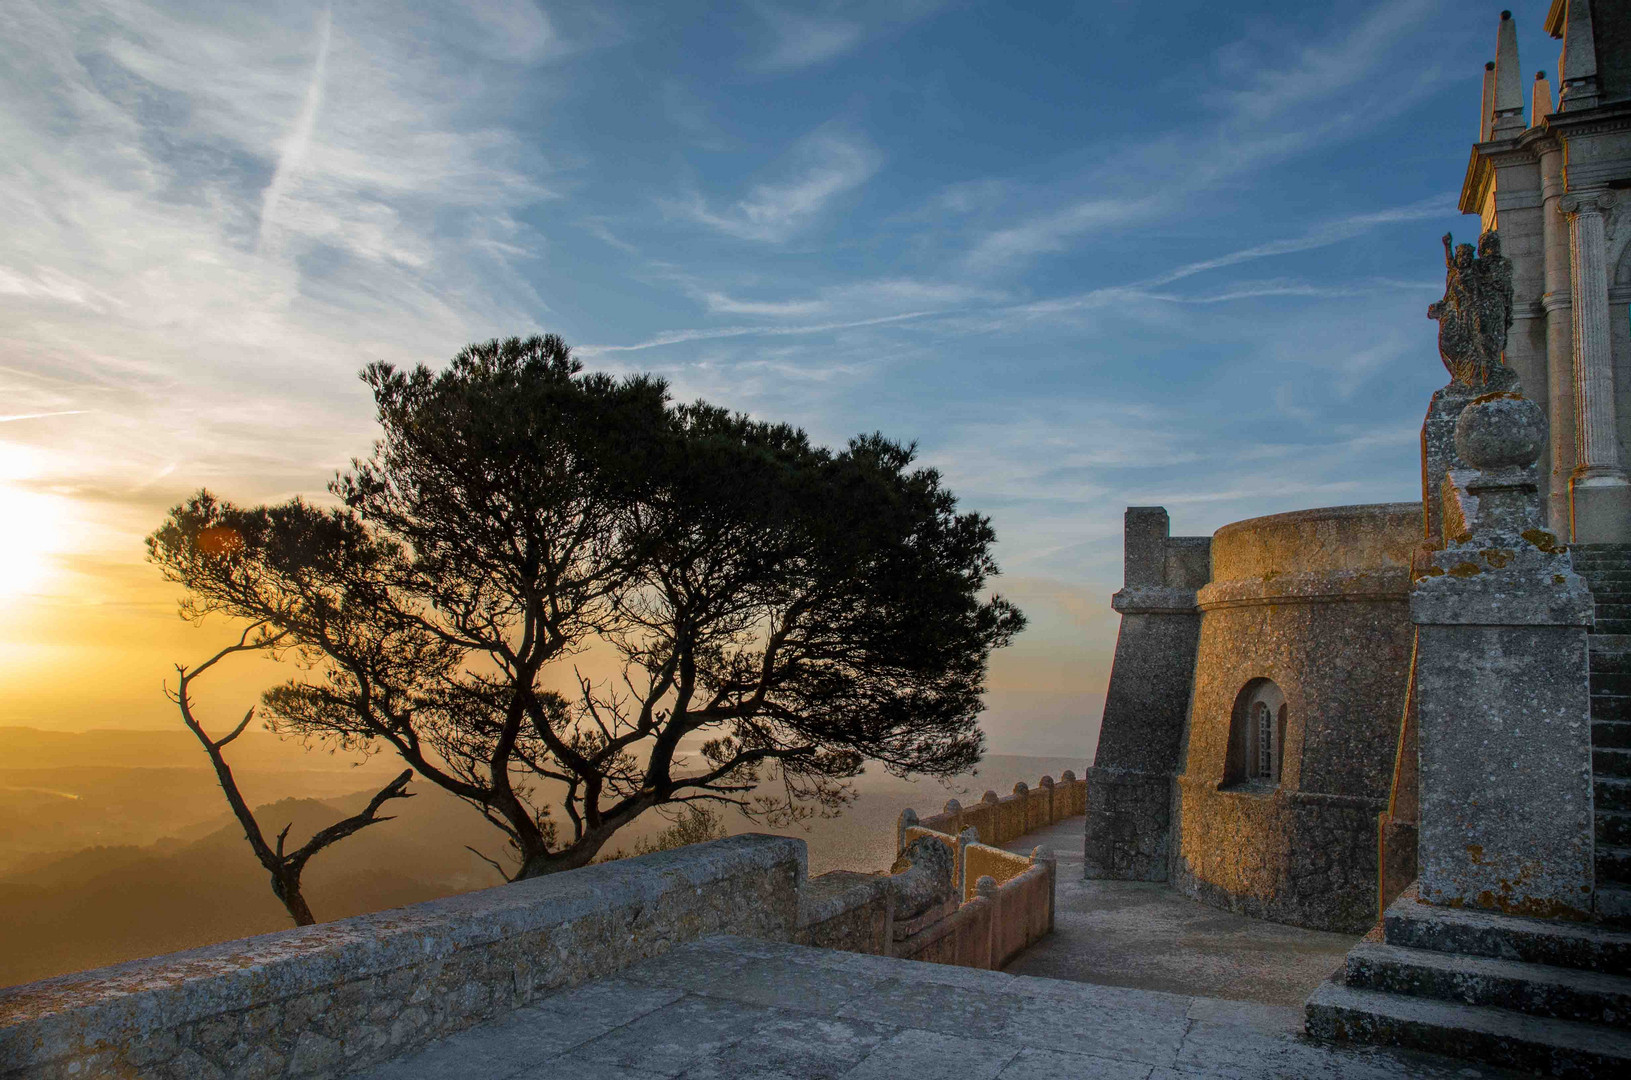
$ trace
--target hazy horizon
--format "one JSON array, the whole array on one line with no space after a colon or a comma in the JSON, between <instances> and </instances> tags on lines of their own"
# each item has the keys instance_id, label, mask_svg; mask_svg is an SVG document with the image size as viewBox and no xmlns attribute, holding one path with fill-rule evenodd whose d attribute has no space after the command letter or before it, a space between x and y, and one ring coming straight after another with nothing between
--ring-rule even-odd
<instances>
[{"instance_id":1,"label":"hazy horizon","mask_svg":"<svg viewBox=\"0 0 1631 1080\"><path fill-rule=\"evenodd\" d=\"M175 730L68 733L0 726L0 986L289 927L199 746L179 724ZM411 798L388 807L395 819L369 828L314 858L305 877L306 896L321 921L502 884L499 874L465 845L505 862L504 837L469 806L416 777ZM722 820L728 832L773 832L806 840L811 875L834 869L885 871L893 858L894 825L902 808L936 813L948 798L977 799L988 787L1006 795L1018 779L1033 785L1041 775L1083 770L1084 760L990 754L976 775L943 781L904 781L873 770L856 781L857 799L839 816L771 830L723 807ZM393 755L380 755L358 766L353 756L312 752L253 729L229 747L229 763L263 830L274 833L288 822L292 844L356 809L403 766ZM662 815L650 812L618 833L604 853L627 850L667 825Z\"/></svg>"}]
</instances>

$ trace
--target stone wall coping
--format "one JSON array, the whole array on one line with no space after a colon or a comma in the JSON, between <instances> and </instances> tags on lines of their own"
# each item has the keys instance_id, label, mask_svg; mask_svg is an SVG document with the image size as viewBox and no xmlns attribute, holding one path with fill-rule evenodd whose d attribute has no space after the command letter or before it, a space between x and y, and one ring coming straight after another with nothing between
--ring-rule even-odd
<instances>
[{"instance_id":1,"label":"stone wall coping","mask_svg":"<svg viewBox=\"0 0 1631 1080\"><path fill-rule=\"evenodd\" d=\"M1410 569L1406 566L1338 570L1304 571L1264 575L1260 578L1215 581L1199 591L1196 605L1202 611L1263 604L1399 601L1408 600L1412 583Z\"/></svg>"},{"instance_id":2,"label":"stone wall coping","mask_svg":"<svg viewBox=\"0 0 1631 1080\"><path fill-rule=\"evenodd\" d=\"M1125 587L1113 595L1111 601L1112 609L1122 614L1167 613L1192 614L1196 611L1196 591L1176 587L1151 585L1133 585Z\"/></svg>"},{"instance_id":3,"label":"stone wall coping","mask_svg":"<svg viewBox=\"0 0 1631 1080\"><path fill-rule=\"evenodd\" d=\"M288 930L0 989L0 1069L16 1066L18 1052L38 1061L30 1047L10 1045L21 1036L36 1041L40 1022L70 1014L76 1027L114 1033L184 1024L232 1010L247 1009L524 934L569 924L613 907L645 907L679 887L696 889L738 875L796 862L798 882L804 882L807 855L801 839L743 833L704 845L621 860L386 911Z\"/></svg>"},{"instance_id":4,"label":"stone wall coping","mask_svg":"<svg viewBox=\"0 0 1631 1080\"><path fill-rule=\"evenodd\" d=\"M1357 504L1304 509L1246 519L1224 525L1213 534L1214 540L1237 531L1258 529L1267 526L1297 524L1317 521L1367 517L1420 515L1422 507L1420 501L1373 504Z\"/></svg>"},{"instance_id":5,"label":"stone wall coping","mask_svg":"<svg viewBox=\"0 0 1631 1080\"><path fill-rule=\"evenodd\" d=\"M804 929L838 918L887 894L890 888L890 874L870 874L854 871L834 871L808 880L800 891L799 928Z\"/></svg>"}]
</instances>

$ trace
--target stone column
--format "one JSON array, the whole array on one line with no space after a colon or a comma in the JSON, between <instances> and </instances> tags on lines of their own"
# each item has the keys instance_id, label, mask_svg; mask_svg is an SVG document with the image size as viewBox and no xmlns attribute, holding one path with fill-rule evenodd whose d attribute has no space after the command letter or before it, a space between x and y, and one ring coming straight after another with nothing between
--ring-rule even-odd
<instances>
[{"instance_id":1,"label":"stone column","mask_svg":"<svg viewBox=\"0 0 1631 1080\"><path fill-rule=\"evenodd\" d=\"M1419 567L1410 610L1419 631L1415 677L1419 780L1419 891L1423 902L1537 917L1587 919L1594 908L1594 849L1587 634L1592 608L1590 592L1571 567L1567 550L1544 529L1534 467L1545 432L1545 420L1535 403L1509 394L1468 404L1456 424L1456 450L1465 467L1448 472L1442 486L1445 545Z\"/></svg>"},{"instance_id":2,"label":"stone column","mask_svg":"<svg viewBox=\"0 0 1631 1080\"><path fill-rule=\"evenodd\" d=\"M1612 204L1612 194L1603 192L1565 195L1558 203L1570 222L1573 352L1576 418L1576 467L1570 481L1573 541L1580 543L1607 543L1631 541L1631 484L1619 461L1609 317L1604 211Z\"/></svg>"},{"instance_id":3,"label":"stone column","mask_svg":"<svg viewBox=\"0 0 1631 1080\"><path fill-rule=\"evenodd\" d=\"M1574 389L1572 347L1572 294L1568 222L1557 205L1564 194L1562 146L1554 140L1539 151L1544 207L1542 218L1545 248L1543 305L1546 315L1545 376L1548 389L1546 408L1549 427L1549 452L1541 461L1547 472L1545 488L1548 528L1561 536L1570 536L1569 482L1575 463Z\"/></svg>"}]
</instances>

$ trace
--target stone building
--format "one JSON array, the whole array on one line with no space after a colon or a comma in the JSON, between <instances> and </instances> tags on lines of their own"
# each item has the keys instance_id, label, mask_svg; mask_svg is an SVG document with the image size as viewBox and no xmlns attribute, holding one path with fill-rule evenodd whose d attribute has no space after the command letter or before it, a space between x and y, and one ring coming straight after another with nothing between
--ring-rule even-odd
<instances>
[{"instance_id":1,"label":"stone building","mask_svg":"<svg viewBox=\"0 0 1631 1080\"><path fill-rule=\"evenodd\" d=\"M1123 588L1112 601L1122 620L1095 762L1088 772L1087 877L1158 881L1215 906L1310 928L1363 932L1412 880L1425 900L1519 914L1610 920L1631 918L1631 684L1631 488L1625 469L1631 407L1631 8L1608 0L1554 0L1544 27L1563 42L1556 101L1544 72L1523 89L1511 14L1502 13L1460 208L1481 218L1479 245L1444 243L1446 297L1431 309L1450 382L1432 396L1422 430L1422 502L1304 510L1229 524L1210 537L1171 537L1163 508L1127 509Z\"/></svg>"},{"instance_id":2,"label":"stone building","mask_svg":"<svg viewBox=\"0 0 1631 1080\"><path fill-rule=\"evenodd\" d=\"M1480 215L1482 230L1499 230L1506 256L1512 260L1515 301L1505 360L1549 420L1550 435L1539 463L1551 531L1581 543L1631 541L1631 485L1626 478L1627 444L1631 439L1631 132L1631 25L1622 2L1553 0L1544 29L1561 42L1556 89L1544 70L1526 80L1519 63L1516 29L1508 12L1501 19L1495 59L1485 69L1479 140L1473 147L1458 205L1464 213Z\"/></svg>"}]
</instances>

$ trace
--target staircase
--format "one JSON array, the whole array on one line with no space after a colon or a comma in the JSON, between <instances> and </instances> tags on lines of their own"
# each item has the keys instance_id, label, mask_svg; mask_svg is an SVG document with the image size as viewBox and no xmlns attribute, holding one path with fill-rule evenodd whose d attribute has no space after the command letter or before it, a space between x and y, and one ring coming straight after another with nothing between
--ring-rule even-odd
<instances>
[{"instance_id":1,"label":"staircase","mask_svg":"<svg viewBox=\"0 0 1631 1080\"><path fill-rule=\"evenodd\" d=\"M1589 635L1597 892L1597 913L1605 922L1631 927L1631 544L1574 545L1570 551L1575 571L1585 578L1594 596L1596 621Z\"/></svg>"},{"instance_id":2,"label":"staircase","mask_svg":"<svg viewBox=\"0 0 1631 1080\"><path fill-rule=\"evenodd\" d=\"M1412 886L1387 911L1381 925L1349 953L1344 967L1310 997L1306 1006L1307 1032L1316 1039L1403 1046L1559 1077L1631 1077L1631 933L1589 924L1574 924L1423 905Z\"/></svg>"},{"instance_id":3,"label":"staircase","mask_svg":"<svg viewBox=\"0 0 1631 1080\"><path fill-rule=\"evenodd\" d=\"M1595 603L1595 623L1589 635L1597 924L1577 924L1423 905L1411 886L1388 909L1381 924L1348 954L1344 967L1310 996L1306 1008L1308 1034L1320 1039L1411 1047L1553 1076L1631 1077L1631 767L1631 544L1572 546L1573 569L1588 581Z\"/></svg>"}]
</instances>

